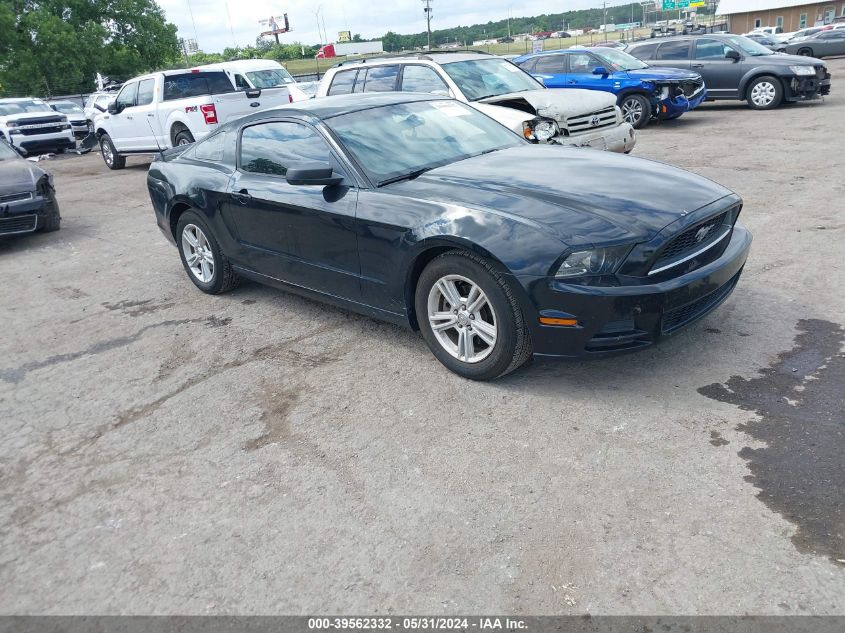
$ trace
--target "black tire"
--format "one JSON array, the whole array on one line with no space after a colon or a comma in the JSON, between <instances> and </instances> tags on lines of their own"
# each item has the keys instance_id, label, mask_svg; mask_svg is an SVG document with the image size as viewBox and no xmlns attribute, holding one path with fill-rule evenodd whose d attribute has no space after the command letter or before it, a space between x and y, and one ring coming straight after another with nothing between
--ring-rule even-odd
<instances>
[{"instance_id":1,"label":"black tire","mask_svg":"<svg viewBox=\"0 0 845 633\"><path fill-rule=\"evenodd\" d=\"M110 170L120 170L124 168L126 163L126 157L118 153L108 134L104 133L99 137L101 154L105 163Z\"/></svg>"},{"instance_id":2,"label":"black tire","mask_svg":"<svg viewBox=\"0 0 845 633\"><path fill-rule=\"evenodd\" d=\"M811 57L813 56L813 52L811 48L803 47L805 48L800 48L797 52L798 55Z\"/></svg>"},{"instance_id":3,"label":"black tire","mask_svg":"<svg viewBox=\"0 0 845 633\"><path fill-rule=\"evenodd\" d=\"M652 116L650 100L643 95L636 92L631 94L623 95L619 100L619 106L622 110L624 120L631 124L636 129L641 129L647 126ZM626 108L632 110L626 115Z\"/></svg>"},{"instance_id":4,"label":"black tire","mask_svg":"<svg viewBox=\"0 0 845 633\"><path fill-rule=\"evenodd\" d=\"M174 144L175 146L191 144L195 142L195 141L190 131L186 130L182 130L175 135L174 140Z\"/></svg>"},{"instance_id":5,"label":"black tire","mask_svg":"<svg viewBox=\"0 0 845 633\"><path fill-rule=\"evenodd\" d=\"M783 87L779 79L773 76L761 76L752 80L748 86L746 93L746 99L750 108L758 110L770 110L779 106L783 99ZM761 95L759 99L754 95L757 89L761 90Z\"/></svg>"},{"instance_id":6,"label":"black tire","mask_svg":"<svg viewBox=\"0 0 845 633\"><path fill-rule=\"evenodd\" d=\"M505 375L519 368L531 358L533 349L529 330L517 301L503 276L482 258L469 252L456 250L447 252L433 259L423 271L418 280L415 295L415 306L417 319L423 337L434 356L451 371L465 378L476 380L491 380ZM459 275L471 281L483 291L496 316L496 340L487 356L480 361L471 363L459 360L443 347L436 337L427 318L429 293L438 281L448 275Z\"/></svg>"},{"instance_id":7,"label":"black tire","mask_svg":"<svg viewBox=\"0 0 845 633\"><path fill-rule=\"evenodd\" d=\"M176 240L181 261L190 280L202 291L209 294L218 294L226 292L236 287L240 279L233 270L229 261L222 252L218 243L208 224L202 216L194 211L186 211L180 217L177 225ZM213 260L213 275L209 281L204 282L193 273L188 264L183 246L183 238L184 228L189 225L194 225L201 230L208 242Z\"/></svg>"}]
</instances>

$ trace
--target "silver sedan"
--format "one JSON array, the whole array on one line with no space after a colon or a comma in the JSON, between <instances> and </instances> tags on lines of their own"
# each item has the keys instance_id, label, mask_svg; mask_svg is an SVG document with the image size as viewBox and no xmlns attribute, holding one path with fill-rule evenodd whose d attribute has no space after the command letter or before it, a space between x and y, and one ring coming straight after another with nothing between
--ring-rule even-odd
<instances>
[{"instance_id":1,"label":"silver sedan","mask_svg":"<svg viewBox=\"0 0 845 633\"><path fill-rule=\"evenodd\" d=\"M788 43L785 47L785 52L789 54L795 54L818 58L839 55L845 55L845 29L834 29L822 31L808 38L792 43Z\"/></svg>"}]
</instances>

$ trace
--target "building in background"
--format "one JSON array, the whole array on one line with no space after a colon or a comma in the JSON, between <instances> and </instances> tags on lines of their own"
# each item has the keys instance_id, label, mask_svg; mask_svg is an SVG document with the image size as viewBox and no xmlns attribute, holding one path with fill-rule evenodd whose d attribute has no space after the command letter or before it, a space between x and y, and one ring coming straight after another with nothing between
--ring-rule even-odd
<instances>
[{"instance_id":1,"label":"building in background","mask_svg":"<svg viewBox=\"0 0 845 633\"><path fill-rule=\"evenodd\" d=\"M833 23L834 17L845 16L845 0L838 0L834 2L826 2L791 0L720 0L716 13L728 19L729 31L733 33L746 33L758 27L781 27L784 32L791 32L808 27Z\"/></svg>"}]
</instances>

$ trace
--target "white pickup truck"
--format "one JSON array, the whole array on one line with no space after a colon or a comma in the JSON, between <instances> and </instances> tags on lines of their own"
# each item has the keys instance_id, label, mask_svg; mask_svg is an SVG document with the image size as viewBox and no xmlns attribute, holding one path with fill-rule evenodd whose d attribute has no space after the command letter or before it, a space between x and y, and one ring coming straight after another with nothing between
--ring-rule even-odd
<instances>
[{"instance_id":1,"label":"white pickup truck","mask_svg":"<svg viewBox=\"0 0 845 633\"><path fill-rule=\"evenodd\" d=\"M95 118L94 127L104 161L111 170L124 168L127 155L150 154L171 147L199 141L225 123L259 110L289 103L289 93L286 87L271 88L262 90L237 90L225 72L193 69L159 72L135 78L124 83L114 102L108 105L108 110Z\"/></svg>"}]
</instances>

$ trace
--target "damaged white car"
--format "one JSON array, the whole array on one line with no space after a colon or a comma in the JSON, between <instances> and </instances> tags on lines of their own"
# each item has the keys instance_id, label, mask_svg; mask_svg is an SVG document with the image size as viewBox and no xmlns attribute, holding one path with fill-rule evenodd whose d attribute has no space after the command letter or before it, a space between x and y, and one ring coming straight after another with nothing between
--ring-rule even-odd
<instances>
[{"instance_id":1,"label":"damaged white car","mask_svg":"<svg viewBox=\"0 0 845 633\"><path fill-rule=\"evenodd\" d=\"M575 89L560 91L547 89L530 75L504 58L473 51L460 52L426 53L397 57L384 57L345 61L329 69L319 84L317 97L358 92L379 92L392 91L421 92L447 95L469 104L533 142L592 148L629 153L636 144L636 133L630 124L624 121L613 94L596 91Z\"/></svg>"}]
</instances>

